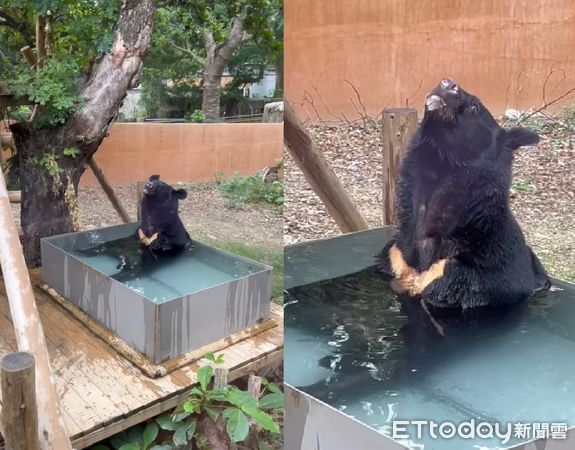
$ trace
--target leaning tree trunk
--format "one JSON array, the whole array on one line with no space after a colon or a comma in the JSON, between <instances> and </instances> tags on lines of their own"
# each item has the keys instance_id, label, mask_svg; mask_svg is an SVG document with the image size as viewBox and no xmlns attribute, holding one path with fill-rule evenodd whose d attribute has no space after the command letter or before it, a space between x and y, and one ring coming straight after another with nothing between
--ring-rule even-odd
<instances>
[{"instance_id":1,"label":"leaning tree trunk","mask_svg":"<svg viewBox=\"0 0 575 450\"><path fill-rule=\"evenodd\" d=\"M150 46L155 6L154 0L122 0L118 20L114 33L114 38L111 50L101 61L90 80L83 87L80 94L83 99L82 107L73 113L62 125L48 129L37 129L32 124L24 123L13 124L11 128L19 155L22 197L21 212L21 224L24 236L23 247L27 263L31 266L38 265L40 260L40 238L77 230L79 226L77 202L78 183L87 163L99 147L120 107L128 89L136 85L143 58ZM75 158L63 154L64 149L73 147L80 152Z\"/></svg>"},{"instance_id":2,"label":"leaning tree trunk","mask_svg":"<svg viewBox=\"0 0 575 450\"><path fill-rule=\"evenodd\" d=\"M228 38L222 44L216 44L214 40L213 35L209 30L204 33L204 44L207 57L205 62L203 87L202 110L204 113L206 122L218 122L220 118L221 81L226 65L234 53L242 43L250 39L251 35L243 31L244 22L246 17L246 12L244 9L238 16L234 17Z\"/></svg>"}]
</instances>

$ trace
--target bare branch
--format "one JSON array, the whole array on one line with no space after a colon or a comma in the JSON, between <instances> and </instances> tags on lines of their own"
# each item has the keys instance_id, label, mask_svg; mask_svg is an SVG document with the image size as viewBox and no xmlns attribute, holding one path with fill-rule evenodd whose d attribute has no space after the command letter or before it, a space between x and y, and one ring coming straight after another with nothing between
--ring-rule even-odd
<instances>
[{"instance_id":1,"label":"bare branch","mask_svg":"<svg viewBox=\"0 0 575 450\"><path fill-rule=\"evenodd\" d=\"M183 47L181 47L172 42L171 41L171 45L177 50L193 59L195 62L203 67L205 67L207 60L201 57L191 50Z\"/></svg>"}]
</instances>

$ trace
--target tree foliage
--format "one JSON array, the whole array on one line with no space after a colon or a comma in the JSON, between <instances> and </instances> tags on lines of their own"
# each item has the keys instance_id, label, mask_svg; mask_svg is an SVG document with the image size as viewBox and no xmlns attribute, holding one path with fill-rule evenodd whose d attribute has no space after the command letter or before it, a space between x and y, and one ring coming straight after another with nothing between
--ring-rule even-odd
<instances>
[{"instance_id":1,"label":"tree foliage","mask_svg":"<svg viewBox=\"0 0 575 450\"><path fill-rule=\"evenodd\" d=\"M0 78L15 95L26 97L30 102L39 106L38 112L34 119L34 124L39 127L53 126L61 123L81 104L79 93L82 84L89 76L94 66L110 47L113 27L117 19L118 3L113 0L82 0L78 1L64 0L0 0L0 50L2 59L0 65ZM22 56L20 49L25 46L35 47L35 24L37 15L45 18L46 45L48 56L33 67Z\"/></svg>"},{"instance_id":2,"label":"tree foliage","mask_svg":"<svg viewBox=\"0 0 575 450\"><path fill-rule=\"evenodd\" d=\"M224 88L223 101L236 100L242 97L241 88L247 84L257 82L263 78L265 67L271 65L283 51L283 20L280 0L222 0L215 2L204 0L186 0L176 2L167 2L158 11L156 19L156 28L151 51L143 71L143 102L147 113L152 114L163 104L175 105L189 113L200 108L202 92L199 80L206 66L208 56L205 46L205 33L210 33L216 45L221 45L228 38L233 18L245 11L244 31L251 37L234 54L226 66L234 81Z\"/></svg>"}]
</instances>

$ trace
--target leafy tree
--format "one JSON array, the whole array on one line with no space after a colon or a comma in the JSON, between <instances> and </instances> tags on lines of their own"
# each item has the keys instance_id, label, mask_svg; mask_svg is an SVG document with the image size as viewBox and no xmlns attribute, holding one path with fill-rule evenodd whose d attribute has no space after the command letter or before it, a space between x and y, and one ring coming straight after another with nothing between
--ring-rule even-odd
<instances>
[{"instance_id":1,"label":"leafy tree","mask_svg":"<svg viewBox=\"0 0 575 450\"><path fill-rule=\"evenodd\" d=\"M0 82L4 81L14 95L25 97L33 107L32 113L26 120L12 124L11 129L18 150L22 196L21 222L24 235L24 253L29 264L33 265L39 262L39 239L43 237L78 229L77 193L78 183L87 163L101 143L129 88L136 84L144 56L149 49L156 4L153 0L27 0L0 0L0 50L2 54ZM25 46L35 47L23 52L28 59L22 57L20 49Z\"/></svg>"},{"instance_id":2,"label":"leafy tree","mask_svg":"<svg viewBox=\"0 0 575 450\"><path fill-rule=\"evenodd\" d=\"M222 77L226 66L238 79L229 92L237 91L239 83L262 79L264 66L274 62L282 51L281 37L277 32L281 18L281 4L279 0L222 0L215 2L204 0L185 0L170 3L171 8L161 14L162 18L158 23L159 34L163 37L154 40L152 62L149 67L158 67L163 58L176 58L179 62L168 69L169 74L161 75L174 80L178 80L190 86L201 71L203 75L202 109L208 122L219 121Z\"/></svg>"}]
</instances>

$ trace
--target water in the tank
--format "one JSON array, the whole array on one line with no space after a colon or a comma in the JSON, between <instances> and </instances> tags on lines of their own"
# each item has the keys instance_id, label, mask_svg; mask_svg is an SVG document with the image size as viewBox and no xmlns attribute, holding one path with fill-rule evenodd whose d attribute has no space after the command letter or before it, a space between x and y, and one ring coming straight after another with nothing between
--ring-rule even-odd
<instances>
[{"instance_id":1,"label":"water in the tank","mask_svg":"<svg viewBox=\"0 0 575 450\"><path fill-rule=\"evenodd\" d=\"M561 430L564 423L575 426L575 303L571 289L540 293L524 306L506 312L463 319L448 319L423 308L413 298L398 299L372 267L357 273L292 288L286 292L285 381L387 435L391 435L393 420L433 420L439 424L448 421L457 425L471 420L502 425L501 431L507 431L508 424L555 423ZM504 445L498 437L433 439L424 427L421 439L416 438L416 429L408 425L409 438L399 442L413 449L438 450L494 449L509 447L535 435L520 436L512 424L509 442Z\"/></svg>"},{"instance_id":2,"label":"water in the tank","mask_svg":"<svg viewBox=\"0 0 575 450\"><path fill-rule=\"evenodd\" d=\"M161 303L246 276L257 271L255 267L243 260L227 257L207 246L196 244L177 254L169 255L153 254L147 249L143 249L135 235L89 246L82 246L68 251L73 256L99 271L119 281L128 287L140 293L155 303Z\"/></svg>"}]
</instances>

